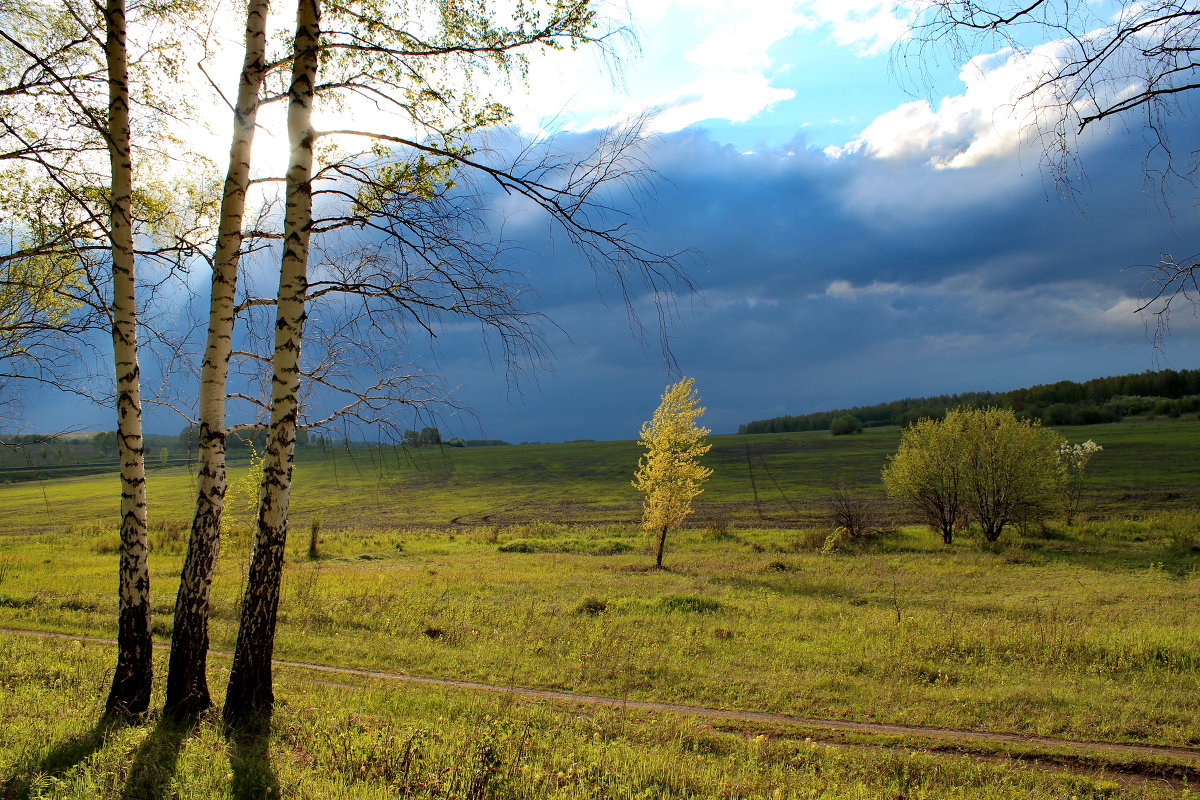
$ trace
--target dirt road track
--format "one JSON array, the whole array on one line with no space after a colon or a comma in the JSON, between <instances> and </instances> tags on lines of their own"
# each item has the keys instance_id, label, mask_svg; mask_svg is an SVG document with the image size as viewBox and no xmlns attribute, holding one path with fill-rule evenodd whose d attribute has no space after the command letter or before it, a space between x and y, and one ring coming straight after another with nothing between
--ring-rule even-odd
<instances>
[{"instance_id":1,"label":"dirt road track","mask_svg":"<svg viewBox=\"0 0 1200 800\"><path fill-rule=\"evenodd\" d=\"M999 732L927 726L827 719L788 714L742 710L720 709L682 704L632 700L506 685L427 677L402 673L370 670L280 659L273 661L278 666L334 675L356 676L374 679L492 692L565 703L612 707L632 710L666 712L703 718L782 725L795 725L813 729L918 737L964 743L1006 743L1049 748L1064 748L1095 753L1124 754L1145 758L1185 759L1200 762L1200 748L1079 740ZM110 644L116 644L115 639L43 631L0 627L0 634L7 634ZM231 659L230 653L210 649L210 655ZM167 648L161 642L155 648Z\"/></svg>"}]
</instances>

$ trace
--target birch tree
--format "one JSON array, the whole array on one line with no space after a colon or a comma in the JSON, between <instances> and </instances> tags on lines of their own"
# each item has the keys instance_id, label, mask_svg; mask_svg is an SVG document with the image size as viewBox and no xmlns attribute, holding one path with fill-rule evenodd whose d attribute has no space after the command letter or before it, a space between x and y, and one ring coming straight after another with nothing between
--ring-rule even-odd
<instances>
[{"instance_id":1,"label":"birch tree","mask_svg":"<svg viewBox=\"0 0 1200 800\"><path fill-rule=\"evenodd\" d=\"M267 71L266 28L269 0L249 0L246 16L244 56L233 119L233 131L220 211L216 250L212 260L208 330L200 375L198 432L199 460L196 507L176 601L165 700L166 712L178 715L196 714L212 705L206 677L209 593L218 552L220 526L226 488L226 393L233 342L238 268L243 240L242 233L251 168L251 153L262 86Z\"/></svg>"},{"instance_id":2,"label":"birch tree","mask_svg":"<svg viewBox=\"0 0 1200 800\"><path fill-rule=\"evenodd\" d=\"M147 560L145 477L138 362L133 220L133 168L131 152L129 68L126 9L123 0L107 0L98 21L86 8L64 18L64 25L74 24L73 33L28 41L16 38L17 31L3 33L6 51L27 64L15 97L27 102L23 108L43 106L51 119L50 126L23 125L7 112L2 116L6 160L39 168L45 180L73 201L93 233L105 235L111 275L111 329L116 387L121 490L118 598L118 658L105 708L106 715L129 716L140 714L148 707L151 685L150 605ZM95 205L97 172L85 171L97 166L87 158L99 148L107 154L106 214ZM8 260L9 272L40 254L24 252ZM95 88L106 87L106 112L101 109ZM54 245L69 246L75 231ZM84 163L83 169L70 165L73 157ZM14 13L37 13L33 6Z\"/></svg>"},{"instance_id":3,"label":"birch tree","mask_svg":"<svg viewBox=\"0 0 1200 800\"><path fill-rule=\"evenodd\" d=\"M320 24L320 0L299 0L292 58L292 76L289 90L287 122L291 155L287 175L284 245L276 307L275 349L272 365L271 423L263 463L264 476L253 555L251 561L223 714L226 722L237 726L274 704L271 667L290 496L298 404L300 344L303 330L312 200L313 143L312 112L318 67Z\"/></svg>"},{"instance_id":4,"label":"birch tree","mask_svg":"<svg viewBox=\"0 0 1200 800\"><path fill-rule=\"evenodd\" d=\"M105 11L106 33L105 51L108 74L109 97L107 134L111 179L109 235L112 249L113 293L113 339L117 401L117 433L121 483L118 642L118 659L105 713L137 716L149 707L152 672L151 620L146 505L145 457L143 441L137 327L136 284L132 216L133 170L130 145L129 86L125 0L108 0Z\"/></svg>"},{"instance_id":5,"label":"birch tree","mask_svg":"<svg viewBox=\"0 0 1200 800\"><path fill-rule=\"evenodd\" d=\"M191 254L206 229L203 193L188 192L185 182L134 170L139 159L150 162L173 147L164 122L184 113L187 106L172 98L174 42L160 30L131 56L128 10L123 0L98 5L7 3L0 7L1 17L28 22L0 31L4 72L18 77L0 97L0 183L6 190L0 199L16 234L1 260L10 278L41 264L41 277L66 276L42 285L71 310L61 312L73 333L105 326L112 337L118 454L120 461L120 545L118 557L118 656L105 714L122 717L138 716L148 708L152 677L146 495L139 354L139 292L138 261L166 266L149 281L155 284ZM190 7L166 3L137 6L143 21L185 16ZM134 159L134 129L144 144ZM20 278L26 295L35 288L28 278ZM135 72L138 80L136 103L131 86Z\"/></svg>"},{"instance_id":6,"label":"birch tree","mask_svg":"<svg viewBox=\"0 0 1200 800\"><path fill-rule=\"evenodd\" d=\"M657 297L680 275L675 257L651 252L597 199L599 187L636 180L638 137L634 128L619 129L603 140L594 157L561 160L541 154L522 165L496 165L469 143L473 133L508 121L508 109L466 90L473 69L493 68L502 74L521 73L524 48L571 46L593 40L593 14L586 0L556 0L541 7L517 6L512 26L497 26L487 4L442 0L419 36L405 28L411 10L330 2L327 29L321 29L321 7L313 0L300 1L288 98L288 126L293 156L287 176L285 225L279 294L266 302L275 308L275 342L271 360L270 422L256 537L224 712L226 721L237 726L270 711L273 700L270 665L286 534L296 427L299 414L298 390L305 375L300 355L307 302L315 297L354 296L376 304L369 313L386 310L424 325L424 313L465 314L501 331L524 332L523 317L503 276L473 269L484 263L468 240L432 236L415 247L407 236L419 229L387 211L450 198L446 191L459 174L473 174L543 210L596 267L609 270L623 288L634 275ZM309 236L352 224L366 225L428 267L427 282L415 281L403 262L394 270L373 259L367 272L339 271L308 275ZM399 116L400 125L314 131L311 107L328 93L363 97ZM323 137L366 141L366 147L321 166L314 162L313 145ZM329 181L331 203L343 195L342 211L314 218L312 200L316 181ZM463 252L472 253L463 272L452 267ZM439 284L447 294L431 297L428 289Z\"/></svg>"}]
</instances>

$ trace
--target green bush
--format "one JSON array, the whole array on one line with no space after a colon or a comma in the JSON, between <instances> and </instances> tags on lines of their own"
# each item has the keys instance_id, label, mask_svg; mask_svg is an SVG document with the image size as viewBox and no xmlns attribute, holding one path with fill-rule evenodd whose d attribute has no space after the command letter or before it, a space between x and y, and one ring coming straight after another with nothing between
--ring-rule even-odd
<instances>
[{"instance_id":1,"label":"green bush","mask_svg":"<svg viewBox=\"0 0 1200 800\"><path fill-rule=\"evenodd\" d=\"M720 603L714 599L691 595L678 595L673 594L660 597L655 604L658 609L670 613L715 613L721 609Z\"/></svg>"},{"instance_id":2,"label":"green bush","mask_svg":"<svg viewBox=\"0 0 1200 800\"><path fill-rule=\"evenodd\" d=\"M952 544L953 532L968 520L979 525L987 541L994 542L1008 524L1026 529L1038 523L1051 512L1064 481L1058 453L1065 439L1036 420L1021 419L1010 409L952 409L942 420L923 420L903 431L899 449L883 472L883 481L890 496L921 515L930 528L941 532L945 544Z\"/></svg>"},{"instance_id":3,"label":"green bush","mask_svg":"<svg viewBox=\"0 0 1200 800\"><path fill-rule=\"evenodd\" d=\"M576 608L574 613L578 614L592 616L596 616L607 610L608 605L606 601L602 599L594 597L586 597Z\"/></svg>"},{"instance_id":4,"label":"green bush","mask_svg":"<svg viewBox=\"0 0 1200 800\"><path fill-rule=\"evenodd\" d=\"M832 435L836 436L862 432L863 428L863 424L856 416L850 415L843 416L834 418L830 423L830 430Z\"/></svg>"},{"instance_id":5,"label":"green bush","mask_svg":"<svg viewBox=\"0 0 1200 800\"><path fill-rule=\"evenodd\" d=\"M627 542L615 539L518 539L498 546L499 552L512 553L570 553L590 555L615 555L628 552L634 549L633 545Z\"/></svg>"}]
</instances>

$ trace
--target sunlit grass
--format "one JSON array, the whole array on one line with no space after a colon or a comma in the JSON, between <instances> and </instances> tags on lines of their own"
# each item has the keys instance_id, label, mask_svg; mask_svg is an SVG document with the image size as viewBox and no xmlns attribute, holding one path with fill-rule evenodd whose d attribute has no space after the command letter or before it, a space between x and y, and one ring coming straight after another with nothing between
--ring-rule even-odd
<instances>
[{"instance_id":1,"label":"sunlit grass","mask_svg":"<svg viewBox=\"0 0 1200 800\"><path fill-rule=\"evenodd\" d=\"M966 534L950 549L924 528L904 527L855 549L823 555L825 497L846 475L870 492L898 434L884 429L836 439L825 434L716 438L714 477L691 528L670 535L664 571L655 571L637 520L638 497L628 481L638 453L633 441L402 453L360 452L300 462L276 653L281 658L639 699L830 717L1160 744L1200 744L1199 513L1191 508L1198 423L1174 421L1090 427L1068 435L1101 441L1090 508L1077 527L1005 535L993 548ZM288 678L282 684L270 779L302 796L376 796L406 768L412 796L469 791L484 746L501 755L508 776L489 797L776 797L879 797L922 788L929 797L1134 797L1100 781L1008 774L1002 767L919 757L915 773L887 752L811 754L794 742L750 745L691 723L621 719L619 733L578 725L577 719L438 690L366 691L352 708L341 694ZM136 729L88 738L105 691L109 648L15 642L3 636L5 697L30 706L3 721L6 779L58 755L94 748L95 753L38 791L47 796L117 796L155 752L171 757L180 796L227 796L233 783L260 780L254 747L232 748L209 726L188 737ZM94 476L0 486L0 625L112 636L115 630L116 478ZM152 594L156 636L166 642L195 489L186 469L163 469L150 475ZM231 650L249 553L250 512L229 513L212 596L212 647ZM377 760L403 750L419 740L423 766ZM321 520L320 559L308 558L308 523ZM219 688L225 662L213 659L214 679ZM334 752L342 732L356 743ZM592 764L581 776L565 767Z\"/></svg>"},{"instance_id":2,"label":"sunlit grass","mask_svg":"<svg viewBox=\"0 0 1200 800\"><path fill-rule=\"evenodd\" d=\"M831 747L809 739L803 730L717 730L700 720L609 709L535 705L457 690L389 685L358 679L357 688L308 681L300 674L282 669L278 679L283 696L269 736L227 740L214 720L204 719L194 731L173 728L152 717L142 726L98 728L96 723L110 652L99 645L0 638L0 794L5 797L103 798L172 796L192 798L373 798L377 797L535 799L546 798L705 798L862 800L885 797L976 798L980 800L1142 798L1191 796L1146 785L1123 785L1101 774L1070 774L906 747L860 746ZM219 688L225 677L219 666L214 673Z\"/></svg>"},{"instance_id":3,"label":"sunlit grass","mask_svg":"<svg viewBox=\"0 0 1200 800\"><path fill-rule=\"evenodd\" d=\"M1200 743L1200 671L1196 555L1175 541L1193 518L1165 517L1116 529L1017 541L991 552L972 539L946 550L926 531L909 528L859 553L822 555L804 548L796 530L688 531L675 537L664 572L653 570L640 533L632 526L481 528L463 532L347 529L326 534L322 560L308 561L305 542L295 542L285 578L277 654L285 658L638 698L866 720L928 724L1159 743ZM113 632L113 557L96 540L68 533L6 546L0 596L0 624L99 633ZM227 540L213 591L213 647L231 649L247 554L244 534ZM167 634L180 557L160 554L153 559L155 630ZM503 552L512 541L546 543L545 552ZM631 551L604 556L614 542Z\"/></svg>"}]
</instances>

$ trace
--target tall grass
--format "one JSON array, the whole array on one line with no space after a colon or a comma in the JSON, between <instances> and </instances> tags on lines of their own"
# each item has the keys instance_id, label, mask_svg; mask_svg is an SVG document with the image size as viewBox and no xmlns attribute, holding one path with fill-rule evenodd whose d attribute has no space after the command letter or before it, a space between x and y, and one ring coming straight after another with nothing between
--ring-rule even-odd
<instances>
[{"instance_id":1,"label":"tall grass","mask_svg":"<svg viewBox=\"0 0 1200 800\"><path fill-rule=\"evenodd\" d=\"M387 453L301 465L276 648L281 658L622 697L843 718L1163 744L1200 744L1200 540L1200 515L1189 507L1190 468L1173 466L1181 448L1195 447L1200 424L1176 422L1086 430L1102 444L1093 509L1074 528L1033 531L986 548L969 534L949 549L928 531L910 526L825 554L825 497L848 474L873 482L895 434L869 430L860 437L716 437L714 478L696 526L671 537L666 571L653 570L628 479L637 448L630 442L457 451L425 463L394 462ZM377 796L403 791L418 797L776 797L982 797L1119 797L1109 783L1010 773L999 767L882 752L843 754L787 740L753 742L690 724L588 711L577 718L428 690L365 691L349 706L343 690L288 680L272 740L227 743L214 727L191 734L148 728L99 731L90 726L107 685L108 652L91 646L22 644L0 635L0 780L11 780L0 796L261 796L267 791L304 796ZM0 625L112 636L115 622L115 492L107 476L0 487ZM152 475L151 563L156 637L167 638L194 487L185 472L167 469ZM227 518L212 600L212 647L231 650L252 533L249 519ZM308 550L318 518L319 551Z\"/></svg>"},{"instance_id":2,"label":"tall grass","mask_svg":"<svg viewBox=\"0 0 1200 800\"><path fill-rule=\"evenodd\" d=\"M1104 777L1019 768L1001 761L888 747L831 747L811 740L804 731L720 731L696 719L619 711L515 704L505 699L437 688L380 687L367 680L344 686L308 682L284 670L279 679L287 701L278 708L269 736L226 740L214 717L191 730L175 729L153 717L142 726L102 728L95 723L105 683L108 651L97 646L19 639L0 642L0 796L50 798L185 797L198 800L233 797L346 798L390 797L537 800L544 798L812 799L833 800L910 797L1017 800L1186 797L1192 795L1141 785L1124 786Z\"/></svg>"},{"instance_id":3,"label":"tall grass","mask_svg":"<svg viewBox=\"0 0 1200 800\"><path fill-rule=\"evenodd\" d=\"M867 720L973 727L1053 735L1165 743L1200 743L1200 647L1197 554L1176 546L1191 517L1159 515L1150 520L1014 541L991 551L970 540L946 549L929 532L910 528L845 553L824 554L797 546L797 531L743 529L718 535L703 529L676 536L667 571L656 573L639 530L631 526L494 525L466 531L347 529L322 531L322 558L310 561L303 535L295 542L286 571L277 647L282 658L628 697ZM0 624L112 635L112 556L69 534L5 540L9 575L0 586ZM212 646L231 650L249 546L231 538L222 551L212 599ZM153 554L155 632L168 636L179 556Z\"/></svg>"}]
</instances>

